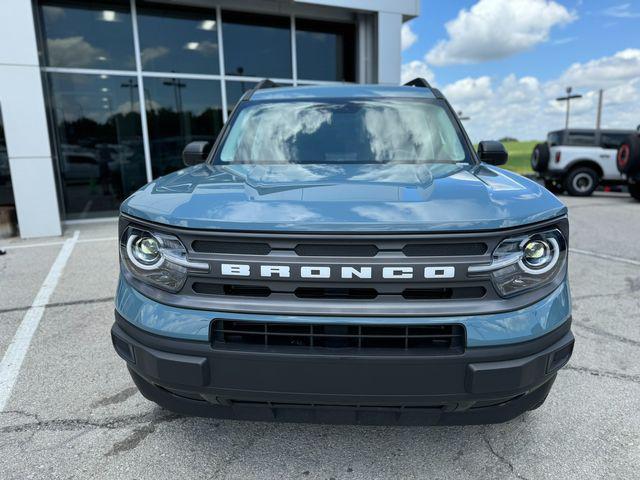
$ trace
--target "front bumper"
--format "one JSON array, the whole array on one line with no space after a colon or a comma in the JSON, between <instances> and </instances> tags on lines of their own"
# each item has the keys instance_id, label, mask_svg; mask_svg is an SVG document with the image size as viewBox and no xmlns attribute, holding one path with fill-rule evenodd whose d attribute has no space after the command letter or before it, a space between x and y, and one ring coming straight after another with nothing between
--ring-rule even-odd
<instances>
[{"instance_id":1,"label":"front bumper","mask_svg":"<svg viewBox=\"0 0 640 480\"><path fill-rule=\"evenodd\" d=\"M556 373L570 359L574 341L570 328L570 319L550 333L530 341L502 346L467 348L462 354L442 356L428 355L337 355L281 352L277 350L259 351L224 350L214 349L209 342L171 339L146 332L128 322L116 312L116 321L112 329L112 337L116 351L126 360L135 382L146 397L164 407L181 413L229 418L339 423L398 424L435 424L490 423L506 421L542 403L553 383Z\"/></svg>"}]
</instances>

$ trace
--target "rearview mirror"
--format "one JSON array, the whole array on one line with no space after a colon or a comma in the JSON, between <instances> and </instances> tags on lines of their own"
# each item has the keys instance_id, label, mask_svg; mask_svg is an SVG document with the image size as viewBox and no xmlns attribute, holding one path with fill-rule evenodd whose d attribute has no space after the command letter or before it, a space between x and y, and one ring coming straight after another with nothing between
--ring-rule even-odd
<instances>
[{"instance_id":1,"label":"rearview mirror","mask_svg":"<svg viewBox=\"0 0 640 480\"><path fill-rule=\"evenodd\" d=\"M508 153L503 144L497 141L481 141L478 146L478 154L481 161L493 165L504 165L508 159Z\"/></svg>"},{"instance_id":2,"label":"rearview mirror","mask_svg":"<svg viewBox=\"0 0 640 480\"><path fill-rule=\"evenodd\" d=\"M184 164L187 166L191 166L199 164L204 162L207 158L211 150L212 146L210 142L204 141L196 141L188 144L184 149L182 155Z\"/></svg>"}]
</instances>

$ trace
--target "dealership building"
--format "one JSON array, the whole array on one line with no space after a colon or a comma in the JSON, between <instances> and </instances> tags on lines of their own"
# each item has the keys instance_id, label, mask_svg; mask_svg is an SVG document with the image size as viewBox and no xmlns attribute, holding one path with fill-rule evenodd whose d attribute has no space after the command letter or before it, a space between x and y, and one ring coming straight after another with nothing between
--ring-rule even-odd
<instances>
[{"instance_id":1,"label":"dealership building","mask_svg":"<svg viewBox=\"0 0 640 480\"><path fill-rule=\"evenodd\" d=\"M401 24L418 15L420 0L107 0L1 0L0 5L0 209L15 209L22 238L60 235L64 224L115 216L121 201L145 183L182 167L181 150L191 140L214 140L240 96L264 77L284 85L306 85L350 82L396 84L400 81Z\"/></svg>"}]
</instances>

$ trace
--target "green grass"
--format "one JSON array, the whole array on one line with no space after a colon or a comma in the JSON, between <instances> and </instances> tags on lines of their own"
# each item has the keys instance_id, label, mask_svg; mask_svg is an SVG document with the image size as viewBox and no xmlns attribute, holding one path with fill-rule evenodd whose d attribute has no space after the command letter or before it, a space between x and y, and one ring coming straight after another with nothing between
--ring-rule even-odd
<instances>
[{"instance_id":1,"label":"green grass","mask_svg":"<svg viewBox=\"0 0 640 480\"><path fill-rule=\"evenodd\" d=\"M533 174L530 163L530 157L535 145L540 141L525 141L523 142L505 142L504 144L509 154L509 161L502 167L519 174Z\"/></svg>"}]
</instances>

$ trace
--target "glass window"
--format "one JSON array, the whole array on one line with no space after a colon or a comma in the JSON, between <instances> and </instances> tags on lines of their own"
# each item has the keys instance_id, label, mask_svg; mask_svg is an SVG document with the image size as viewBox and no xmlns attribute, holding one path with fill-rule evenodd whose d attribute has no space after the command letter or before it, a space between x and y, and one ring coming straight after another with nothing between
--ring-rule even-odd
<instances>
[{"instance_id":1,"label":"glass window","mask_svg":"<svg viewBox=\"0 0 640 480\"><path fill-rule=\"evenodd\" d=\"M45 44L46 62L48 66L62 67L113 69L135 69L132 24L128 1L96 2L48 1L41 2L43 33Z\"/></svg>"},{"instance_id":2,"label":"glass window","mask_svg":"<svg viewBox=\"0 0 640 480\"><path fill-rule=\"evenodd\" d=\"M167 78L152 78L146 77L144 81L149 138L154 178L185 167L182 161L182 151L190 141L214 141L223 124L220 85L220 81Z\"/></svg>"},{"instance_id":3,"label":"glass window","mask_svg":"<svg viewBox=\"0 0 640 480\"><path fill-rule=\"evenodd\" d=\"M618 149L624 140L625 140L629 137L630 133L616 133L602 132L601 137L601 144L602 148L609 149Z\"/></svg>"},{"instance_id":4,"label":"glass window","mask_svg":"<svg viewBox=\"0 0 640 480\"><path fill-rule=\"evenodd\" d=\"M587 132L573 131L569 131L567 138L567 146L591 146L595 145L595 132Z\"/></svg>"},{"instance_id":5,"label":"glass window","mask_svg":"<svg viewBox=\"0 0 640 480\"><path fill-rule=\"evenodd\" d=\"M177 10L162 8L140 6L138 10L138 24L142 69L152 71L192 73L219 74L217 28L215 10L193 10L183 7Z\"/></svg>"},{"instance_id":6,"label":"glass window","mask_svg":"<svg viewBox=\"0 0 640 480\"><path fill-rule=\"evenodd\" d=\"M547 137L547 141L550 147L561 145L563 141L563 137L564 131L557 131L555 132L550 132Z\"/></svg>"},{"instance_id":7,"label":"glass window","mask_svg":"<svg viewBox=\"0 0 640 480\"><path fill-rule=\"evenodd\" d=\"M225 64L225 74L230 75L266 77L277 78L292 78L290 18L286 17L242 13L225 11L222 15Z\"/></svg>"},{"instance_id":8,"label":"glass window","mask_svg":"<svg viewBox=\"0 0 640 480\"><path fill-rule=\"evenodd\" d=\"M14 205L14 201L8 157L7 148L4 132L2 113L0 109L0 206Z\"/></svg>"},{"instance_id":9,"label":"glass window","mask_svg":"<svg viewBox=\"0 0 640 480\"><path fill-rule=\"evenodd\" d=\"M124 198L146 183L145 164L143 150L136 78L124 76L93 75L50 73L49 78L55 127L56 150L65 206L68 218L89 216L98 212L114 213Z\"/></svg>"},{"instance_id":10,"label":"glass window","mask_svg":"<svg viewBox=\"0 0 640 480\"><path fill-rule=\"evenodd\" d=\"M246 92L253 88L258 82L236 81L226 81L226 94L227 98L228 112L230 113L238 102Z\"/></svg>"},{"instance_id":11,"label":"glass window","mask_svg":"<svg viewBox=\"0 0 640 480\"><path fill-rule=\"evenodd\" d=\"M333 23L302 19L296 19L296 45L298 78L302 79L355 82L355 25L346 23Z\"/></svg>"},{"instance_id":12,"label":"glass window","mask_svg":"<svg viewBox=\"0 0 640 480\"><path fill-rule=\"evenodd\" d=\"M449 163L470 161L459 131L451 116L437 101L403 100L366 100L338 101L303 100L272 102L260 102L244 105L233 122L219 156L218 162L257 163L336 164L354 163L363 164L396 162L401 163Z\"/></svg>"}]
</instances>

